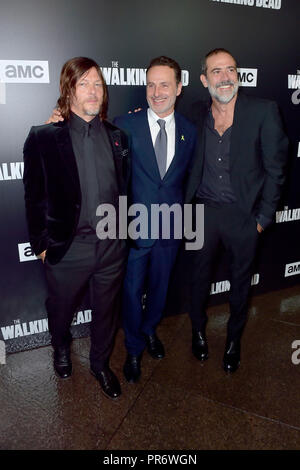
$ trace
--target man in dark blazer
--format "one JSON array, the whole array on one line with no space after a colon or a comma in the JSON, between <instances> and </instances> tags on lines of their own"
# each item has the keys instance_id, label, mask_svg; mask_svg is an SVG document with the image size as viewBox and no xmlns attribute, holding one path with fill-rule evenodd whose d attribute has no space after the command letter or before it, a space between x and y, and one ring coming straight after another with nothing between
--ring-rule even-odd
<instances>
[{"instance_id":1,"label":"man in dark blazer","mask_svg":"<svg viewBox=\"0 0 300 470\"><path fill-rule=\"evenodd\" d=\"M151 216L151 210L157 205L165 204L168 210L173 204L181 207L183 203L184 187L187 171L193 152L196 139L196 129L187 119L174 111L176 97L182 92L181 71L179 65L172 59L163 56L152 60L147 70L147 85L146 90L149 109L116 118L114 122L130 135L132 144L132 172L130 190L130 203L141 204L147 208L148 216L141 219L141 235L135 238L130 249L124 285L122 314L126 348L128 353L124 367L124 375L128 382L133 383L139 379L141 372L140 364L143 351L147 345L148 353L157 360L164 357L164 348L156 333L156 327L161 318L165 304L170 274L176 257L180 240L175 237L182 227L182 219L178 213L171 216L171 220L163 216L158 225ZM170 220L170 235L164 238L163 231ZM143 307L141 298L146 292L146 299ZM164 153L164 163L161 162L161 153Z\"/></svg>"},{"instance_id":2,"label":"man in dark blazer","mask_svg":"<svg viewBox=\"0 0 300 470\"><path fill-rule=\"evenodd\" d=\"M215 49L207 54L203 66L201 78L202 83L209 91L211 98L210 103L196 103L190 116L198 128L198 143L194 162L188 182L185 202L204 203L204 245L201 250L193 252L191 258L191 303L190 314L192 325L192 350L196 358L203 360L208 359L208 348L205 330L207 319L205 309L212 279L213 264L218 247L221 243L230 255L231 288L229 297L230 309L230 316L227 327L227 337L223 361L223 367L226 372L233 372L238 368L240 361L240 342L247 316L247 303L251 282L252 266L260 233L272 222L283 184L288 142L283 130L281 120L276 103L244 95L238 92L238 78L236 61L229 52L223 49Z\"/></svg>"},{"instance_id":3,"label":"man in dark blazer","mask_svg":"<svg viewBox=\"0 0 300 470\"><path fill-rule=\"evenodd\" d=\"M124 240L114 239L99 239L96 233L97 224L96 209L100 203L110 203L117 209L119 196L126 193L128 169L128 143L126 135L116 127L105 120L107 111L107 88L98 64L89 58L77 57L67 61L62 70L60 80L60 96L58 103L64 121L32 128L24 146L24 172L25 200L30 240L34 253L44 261L48 290L47 308L51 340L54 350L54 369L60 377L65 378L71 376L72 366L70 355L71 334L70 327L75 311L85 290L89 286L92 311L90 363L92 372L98 380L106 397L117 398L121 392L118 380L109 367L109 358L112 348L127 252Z\"/></svg>"}]
</instances>

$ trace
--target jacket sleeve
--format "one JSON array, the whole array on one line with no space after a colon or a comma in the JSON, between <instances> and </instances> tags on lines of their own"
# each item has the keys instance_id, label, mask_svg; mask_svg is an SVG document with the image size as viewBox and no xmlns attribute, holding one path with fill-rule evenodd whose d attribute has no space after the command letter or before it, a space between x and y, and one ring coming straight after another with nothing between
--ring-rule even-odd
<instances>
[{"instance_id":1,"label":"jacket sleeve","mask_svg":"<svg viewBox=\"0 0 300 470\"><path fill-rule=\"evenodd\" d=\"M280 198L281 189L285 179L288 149L288 140L284 132L282 122L276 102L269 102L266 111L261 127L261 147L265 177L262 193L258 210L258 220L260 215L263 220L272 220L277 207L278 202Z\"/></svg>"},{"instance_id":2,"label":"jacket sleeve","mask_svg":"<svg viewBox=\"0 0 300 470\"><path fill-rule=\"evenodd\" d=\"M41 155L39 149L37 131L33 126L25 142L23 151L24 165L24 172L23 179L25 194L25 205L29 236L30 243L36 256L48 248L48 235L46 225L47 203L47 198L45 178Z\"/></svg>"}]
</instances>

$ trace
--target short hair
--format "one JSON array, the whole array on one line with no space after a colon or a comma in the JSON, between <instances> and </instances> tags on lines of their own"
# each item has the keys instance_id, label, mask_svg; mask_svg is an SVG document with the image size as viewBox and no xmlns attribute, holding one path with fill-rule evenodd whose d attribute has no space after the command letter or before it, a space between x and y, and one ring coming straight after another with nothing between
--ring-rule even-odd
<instances>
[{"instance_id":1,"label":"short hair","mask_svg":"<svg viewBox=\"0 0 300 470\"><path fill-rule=\"evenodd\" d=\"M77 81L87 72L93 67L97 70L103 84L103 102L99 114L100 119L104 120L107 116L108 102L108 90L101 70L98 64L92 59L85 57L74 57L65 63L62 68L60 78L60 96L57 101L58 106L64 119L68 119L70 117L71 107L71 99L74 94Z\"/></svg>"},{"instance_id":2,"label":"short hair","mask_svg":"<svg viewBox=\"0 0 300 470\"><path fill-rule=\"evenodd\" d=\"M151 67L158 66L167 66L173 69L174 70L176 83L178 85L181 80L181 69L178 63L174 60L168 57L164 56L160 56L151 60L150 64L147 68L146 72L147 74Z\"/></svg>"},{"instance_id":3,"label":"short hair","mask_svg":"<svg viewBox=\"0 0 300 470\"><path fill-rule=\"evenodd\" d=\"M207 71L207 59L210 57L219 53L225 53L231 56L233 59L235 63L235 64L237 68L237 62L234 56L229 51L224 48L215 48L207 53L201 63L201 73L205 75L206 75Z\"/></svg>"}]
</instances>

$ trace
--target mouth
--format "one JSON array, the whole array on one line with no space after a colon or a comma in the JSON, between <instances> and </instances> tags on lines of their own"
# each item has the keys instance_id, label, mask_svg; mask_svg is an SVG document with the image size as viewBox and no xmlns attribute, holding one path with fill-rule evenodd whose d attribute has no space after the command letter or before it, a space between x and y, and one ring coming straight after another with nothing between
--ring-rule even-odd
<instances>
[{"instance_id":1,"label":"mouth","mask_svg":"<svg viewBox=\"0 0 300 470\"><path fill-rule=\"evenodd\" d=\"M164 102L165 102L166 98L153 98L152 96L152 102L156 104L160 104Z\"/></svg>"},{"instance_id":2,"label":"mouth","mask_svg":"<svg viewBox=\"0 0 300 470\"><path fill-rule=\"evenodd\" d=\"M217 83L216 88L219 89L224 90L228 90L232 88L234 85L234 83L232 82L222 82L218 84Z\"/></svg>"}]
</instances>

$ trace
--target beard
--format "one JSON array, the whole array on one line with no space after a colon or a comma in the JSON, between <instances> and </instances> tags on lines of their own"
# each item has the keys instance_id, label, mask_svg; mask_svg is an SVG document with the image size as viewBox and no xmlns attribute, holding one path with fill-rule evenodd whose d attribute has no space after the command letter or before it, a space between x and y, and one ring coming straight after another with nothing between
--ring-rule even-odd
<instances>
[{"instance_id":1,"label":"beard","mask_svg":"<svg viewBox=\"0 0 300 470\"><path fill-rule=\"evenodd\" d=\"M89 116L96 116L100 113L101 107L102 106L98 105L93 108L91 109L85 109L85 114Z\"/></svg>"},{"instance_id":2,"label":"beard","mask_svg":"<svg viewBox=\"0 0 300 470\"><path fill-rule=\"evenodd\" d=\"M222 104L226 104L230 102L234 97L237 93L238 89L239 86L237 82L229 81L230 80L221 82L214 87L212 86L208 83L208 89L210 94L212 98L215 98L218 102ZM218 92L218 88L223 86L227 86L228 85L233 86L233 90L229 93L228 94L220 95Z\"/></svg>"}]
</instances>

